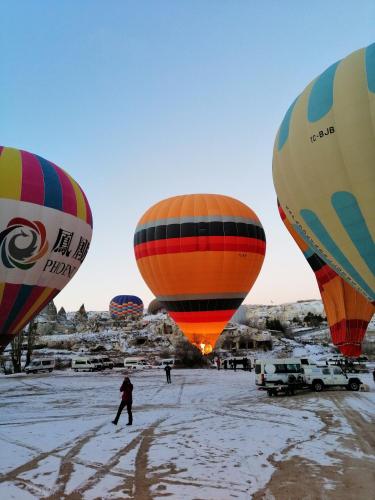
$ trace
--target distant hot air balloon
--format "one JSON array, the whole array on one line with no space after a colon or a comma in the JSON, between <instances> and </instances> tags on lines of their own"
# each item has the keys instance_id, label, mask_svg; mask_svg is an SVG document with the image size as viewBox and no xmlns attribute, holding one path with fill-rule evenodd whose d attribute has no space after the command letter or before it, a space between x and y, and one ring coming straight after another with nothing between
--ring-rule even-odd
<instances>
[{"instance_id":1,"label":"distant hot air balloon","mask_svg":"<svg viewBox=\"0 0 375 500\"><path fill-rule=\"evenodd\" d=\"M327 319L330 329L333 344L337 346L343 355L351 357L358 357L361 353L361 346L369 323L375 311L375 306L331 269L307 244L294 229L292 225L287 218L282 208L278 203L279 212L284 224L302 252L315 274L326 313Z\"/></svg>"},{"instance_id":2,"label":"distant hot air balloon","mask_svg":"<svg viewBox=\"0 0 375 500\"><path fill-rule=\"evenodd\" d=\"M324 261L370 301L375 301L375 125L375 43L351 54L331 66L305 88L289 108L280 127L275 142L273 160L273 175L276 192L281 205L296 230Z\"/></svg>"},{"instance_id":3,"label":"distant hot air balloon","mask_svg":"<svg viewBox=\"0 0 375 500\"><path fill-rule=\"evenodd\" d=\"M14 336L54 298L76 273L86 256L90 244L92 232L92 216L88 202L80 186L64 171L52 163L36 155L21 150L0 146L0 351L14 338Z\"/></svg>"},{"instance_id":4,"label":"distant hot air balloon","mask_svg":"<svg viewBox=\"0 0 375 500\"><path fill-rule=\"evenodd\" d=\"M166 309L190 341L207 353L211 351L225 326L248 293L259 274L264 258L266 245L263 227L255 213L247 206L239 201L227 196L211 194L195 194L178 196L161 201L149 209L141 218L136 229L134 240L135 254L139 269L144 279L158 300L163 303Z\"/></svg>"},{"instance_id":5,"label":"distant hot air balloon","mask_svg":"<svg viewBox=\"0 0 375 500\"><path fill-rule=\"evenodd\" d=\"M165 312L165 308L164 305L155 298L150 303L147 310L148 314L150 314L154 315L160 312Z\"/></svg>"},{"instance_id":6,"label":"distant hot air balloon","mask_svg":"<svg viewBox=\"0 0 375 500\"><path fill-rule=\"evenodd\" d=\"M144 306L142 301L139 297L131 295L119 295L114 297L111 301L109 306L109 310L110 314L113 319L125 319L131 316L141 316L143 313Z\"/></svg>"}]
</instances>

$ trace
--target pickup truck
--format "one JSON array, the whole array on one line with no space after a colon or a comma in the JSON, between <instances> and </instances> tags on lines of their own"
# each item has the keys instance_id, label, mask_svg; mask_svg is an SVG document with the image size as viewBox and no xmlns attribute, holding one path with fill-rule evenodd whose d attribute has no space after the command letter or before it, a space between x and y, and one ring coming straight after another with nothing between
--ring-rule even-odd
<instances>
[{"instance_id":1,"label":"pickup truck","mask_svg":"<svg viewBox=\"0 0 375 500\"><path fill-rule=\"evenodd\" d=\"M340 367L334 366L319 367L312 365L302 367L299 376L290 375L288 380L284 382L279 381L275 382L266 381L263 387L269 396L275 396L281 393L288 395L293 395L296 390L307 389L313 390L319 392L332 387L341 387L353 391L358 391L362 382L357 376L349 376L344 373Z\"/></svg>"},{"instance_id":2,"label":"pickup truck","mask_svg":"<svg viewBox=\"0 0 375 500\"><path fill-rule=\"evenodd\" d=\"M303 377L305 385L312 388L315 392L320 392L326 388L333 387L345 387L347 390L358 391L362 382L357 376L349 376L344 373L340 367L336 366L316 367L318 366L311 366L303 368L304 373Z\"/></svg>"}]
</instances>

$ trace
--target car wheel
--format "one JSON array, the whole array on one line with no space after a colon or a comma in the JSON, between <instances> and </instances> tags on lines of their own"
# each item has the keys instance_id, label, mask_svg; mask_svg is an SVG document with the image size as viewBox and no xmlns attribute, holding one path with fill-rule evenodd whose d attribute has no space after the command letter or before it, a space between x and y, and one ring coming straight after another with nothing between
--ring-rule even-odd
<instances>
[{"instance_id":1,"label":"car wheel","mask_svg":"<svg viewBox=\"0 0 375 500\"><path fill-rule=\"evenodd\" d=\"M353 380L351 381L349 381L348 388L349 386L349 390L354 391L358 391L359 389L360 384L357 381Z\"/></svg>"},{"instance_id":2,"label":"car wheel","mask_svg":"<svg viewBox=\"0 0 375 500\"><path fill-rule=\"evenodd\" d=\"M323 382L319 381L314 381L312 385L313 389L315 392L319 392L323 391L324 387L324 386Z\"/></svg>"}]
</instances>

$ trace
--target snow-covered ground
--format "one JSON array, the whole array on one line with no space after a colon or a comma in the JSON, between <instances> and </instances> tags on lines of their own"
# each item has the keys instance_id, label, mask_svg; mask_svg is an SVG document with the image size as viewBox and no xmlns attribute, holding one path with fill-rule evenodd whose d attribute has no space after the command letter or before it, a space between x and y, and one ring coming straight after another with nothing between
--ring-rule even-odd
<instances>
[{"instance_id":1,"label":"snow-covered ground","mask_svg":"<svg viewBox=\"0 0 375 500\"><path fill-rule=\"evenodd\" d=\"M265 393L256 390L253 372L204 370L172 370L172 384L166 385L164 371L155 369L130 375L134 386L134 426L126 427L127 416L124 412L117 427L112 424L119 400L119 388L123 375L117 372L87 374L68 371L42 375L0 377L1 406L0 421L0 499L139 499L212 500L276 498L353 498L370 499L374 490L375 444L372 430L375 422L375 387L369 374L360 377L370 386L370 392L328 391L322 394L302 393L292 397L268 398ZM362 490L358 490L357 480L362 482ZM278 493L282 485L286 496Z\"/></svg>"}]
</instances>

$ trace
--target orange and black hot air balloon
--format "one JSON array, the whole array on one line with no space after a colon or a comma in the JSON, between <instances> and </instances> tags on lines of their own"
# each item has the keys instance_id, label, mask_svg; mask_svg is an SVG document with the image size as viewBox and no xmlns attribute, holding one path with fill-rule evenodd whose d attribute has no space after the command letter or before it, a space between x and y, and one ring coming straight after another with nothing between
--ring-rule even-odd
<instances>
[{"instance_id":1,"label":"orange and black hot air balloon","mask_svg":"<svg viewBox=\"0 0 375 500\"><path fill-rule=\"evenodd\" d=\"M344 356L353 357L358 357L361 353L361 345L367 329L368 324L372 317L375 311L375 306L354 288L345 281L316 254L305 242L287 218L285 213L278 202L279 213L287 229L304 255L315 274L326 313L333 344L336 345Z\"/></svg>"},{"instance_id":2,"label":"orange and black hot air balloon","mask_svg":"<svg viewBox=\"0 0 375 500\"><path fill-rule=\"evenodd\" d=\"M201 348L204 353L211 352L219 336L252 287L260 271L264 258L266 246L264 230L257 216L248 206L237 200L227 196L212 194L193 194L173 197L162 201L150 208L141 218L136 229L134 240L134 247L137 263L142 276L155 295L191 342Z\"/></svg>"}]
</instances>

